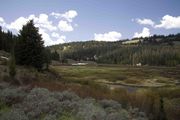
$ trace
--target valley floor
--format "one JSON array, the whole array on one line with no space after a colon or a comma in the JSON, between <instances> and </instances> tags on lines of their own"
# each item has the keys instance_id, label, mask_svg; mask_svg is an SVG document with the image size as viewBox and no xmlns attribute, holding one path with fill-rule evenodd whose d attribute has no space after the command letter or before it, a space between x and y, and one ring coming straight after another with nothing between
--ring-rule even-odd
<instances>
[{"instance_id":1,"label":"valley floor","mask_svg":"<svg viewBox=\"0 0 180 120\"><path fill-rule=\"evenodd\" d=\"M107 120L119 120L122 116L124 120L130 120L133 118L138 120L149 119L158 119L160 115L166 116L170 120L178 120L180 111L180 89L179 85L180 75L180 69L173 67L154 67L146 66L142 67L122 66L107 65L89 66L50 66L50 71L38 72L34 69L20 66L16 66L17 73L15 79L21 84L15 87L6 85L14 82L8 75L8 68L4 65L0 65L0 84L1 82L0 89L1 100L0 107L0 117L4 120L13 120L9 114L16 115L24 116L23 120L32 119L38 119L47 120L51 119L58 120L76 120L80 116L82 120L91 120L97 118L97 120L108 118ZM64 110L57 113L57 109L52 106L58 106ZM101 100L105 100L105 109L101 104ZM112 107L118 105L122 106L117 109ZM70 104L75 102L75 106L70 106L73 104ZM47 110L52 109L51 112ZM54 95L56 92L58 95ZM74 102L74 96L76 100ZM46 108L45 106L49 107L51 108ZM102 116L96 116L97 114ZM33 108L35 112L34 114ZM70 92L63 92L68 91Z\"/></svg>"}]
</instances>

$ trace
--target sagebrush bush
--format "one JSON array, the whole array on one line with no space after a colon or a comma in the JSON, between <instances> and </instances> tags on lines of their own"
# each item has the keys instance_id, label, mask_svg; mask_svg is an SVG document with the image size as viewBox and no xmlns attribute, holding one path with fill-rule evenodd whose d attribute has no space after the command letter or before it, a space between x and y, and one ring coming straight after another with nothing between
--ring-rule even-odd
<instances>
[{"instance_id":1,"label":"sagebrush bush","mask_svg":"<svg viewBox=\"0 0 180 120\"><path fill-rule=\"evenodd\" d=\"M0 120L29 120L27 116L25 115L24 111L23 111L19 109L13 109L9 112L5 112L4 114L0 115Z\"/></svg>"},{"instance_id":2,"label":"sagebrush bush","mask_svg":"<svg viewBox=\"0 0 180 120\"><path fill-rule=\"evenodd\" d=\"M118 110L122 109L121 104L120 105L117 101L111 100L101 100L100 103L104 109L108 108L112 108L116 110Z\"/></svg>"},{"instance_id":3,"label":"sagebrush bush","mask_svg":"<svg viewBox=\"0 0 180 120\"><path fill-rule=\"evenodd\" d=\"M58 120L56 116L57 115L47 115L42 119L45 120Z\"/></svg>"},{"instance_id":4,"label":"sagebrush bush","mask_svg":"<svg viewBox=\"0 0 180 120\"><path fill-rule=\"evenodd\" d=\"M130 116L135 120L146 120L145 114L141 113L140 113L138 109L133 109L128 111L122 108L120 104L118 102L111 100L104 100L98 101L92 98L87 98L83 99L71 92L66 91L62 92L50 92L49 90L42 88L35 88L29 91L30 92L26 92L21 88L5 88L7 89L2 89L2 91L0 91L0 100L3 101L3 104L11 104L11 107L5 112L0 112L0 120L129 120Z\"/></svg>"},{"instance_id":5,"label":"sagebrush bush","mask_svg":"<svg viewBox=\"0 0 180 120\"><path fill-rule=\"evenodd\" d=\"M121 117L120 114L116 113L112 113L108 115L107 116L105 120L117 120Z\"/></svg>"},{"instance_id":6,"label":"sagebrush bush","mask_svg":"<svg viewBox=\"0 0 180 120\"><path fill-rule=\"evenodd\" d=\"M20 102L25 98L26 94L24 91L19 88L18 89L16 88L10 88L12 89L7 88L5 90L4 88L1 92L0 90L0 101L4 102L5 104L10 105Z\"/></svg>"},{"instance_id":7,"label":"sagebrush bush","mask_svg":"<svg viewBox=\"0 0 180 120\"><path fill-rule=\"evenodd\" d=\"M18 107L24 110L29 118L33 119L37 118L42 114L46 113L47 114L54 114L61 110L60 104L57 99L53 98L51 94L51 92L50 92L46 89L40 88L36 88L32 90L31 91L24 100Z\"/></svg>"},{"instance_id":8,"label":"sagebrush bush","mask_svg":"<svg viewBox=\"0 0 180 120\"><path fill-rule=\"evenodd\" d=\"M79 96L78 96L75 94L71 92L66 91L59 93L60 92L55 92L53 95L53 97L59 100L59 101L63 101L67 100L72 101L76 101L80 99Z\"/></svg>"},{"instance_id":9,"label":"sagebrush bush","mask_svg":"<svg viewBox=\"0 0 180 120\"><path fill-rule=\"evenodd\" d=\"M106 116L106 113L104 109L99 106L96 105L92 103L87 103L89 104L82 104L82 105L79 110L77 114L79 116L80 116L81 119L86 120L104 120Z\"/></svg>"}]
</instances>

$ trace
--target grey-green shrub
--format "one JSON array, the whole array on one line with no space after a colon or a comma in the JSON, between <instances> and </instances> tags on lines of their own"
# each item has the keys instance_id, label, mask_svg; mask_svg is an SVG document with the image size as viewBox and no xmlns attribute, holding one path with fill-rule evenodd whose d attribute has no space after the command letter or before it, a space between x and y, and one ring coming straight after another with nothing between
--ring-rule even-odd
<instances>
[{"instance_id":1,"label":"grey-green shrub","mask_svg":"<svg viewBox=\"0 0 180 120\"><path fill-rule=\"evenodd\" d=\"M122 108L120 104L118 102L111 100L104 100L98 101L92 98L87 98L83 99L71 92L66 91L64 92L50 92L49 90L42 88L35 88L28 92L26 92L21 88L5 88L7 89L2 89L0 92L0 99L3 103L7 104L11 104L11 106L7 112L0 113L0 120L129 120L130 116L135 120L147 120L147 119L144 113L139 111L137 108L131 109L128 111ZM12 101L15 100L16 102Z\"/></svg>"},{"instance_id":2,"label":"grey-green shrub","mask_svg":"<svg viewBox=\"0 0 180 120\"><path fill-rule=\"evenodd\" d=\"M0 115L0 120L29 120L27 116L25 115L24 111L23 111L19 109L13 109L9 112L6 112L2 115Z\"/></svg>"},{"instance_id":3,"label":"grey-green shrub","mask_svg":"<svg viewBox=\"0 0 180 120\"><path fill-rule=\"evenodd\" d=\"M8 105L16 104L17 103L23 101L24 97L25 99L26 93L24 91L19 88L17 89L18 88L13 88L9 89L11 88L5 88L7 89L2 89L4 90L0 91L0 101L1 101Z\"/></svg>"}]
</instances>

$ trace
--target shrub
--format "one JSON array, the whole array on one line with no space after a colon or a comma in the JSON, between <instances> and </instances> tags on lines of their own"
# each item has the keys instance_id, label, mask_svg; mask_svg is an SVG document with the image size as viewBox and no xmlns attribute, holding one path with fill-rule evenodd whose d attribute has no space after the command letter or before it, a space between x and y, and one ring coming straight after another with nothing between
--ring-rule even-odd
<instances>
[{"instance_id":1,"label":"shrub","mask_svg":"<svg viewBox=\"0 0 180 120\"><path fill-rule=\"evenodd\" d=\"M59 103L56 99L52 97L51 93L46 89L40 88L36 88L32 90L31 91L24 100L23 103L18 106L18 107L22 109L26 112L28 117L32 119L37 118L39 118L41 114L47 113L48 114L54 114L62 111Z\"/></svg>"},{"instance_id":2,"label":"shrub","mask_svg":"<svg viewBox=\"0 0 180 120\"><path fill-rule=\"evenodd\" d=\"M54 115L46 115L43 120L57 120L57 117Z\"/></svg>"},{"instance_id":3,"label":"shrub","mask_svg":"<svg viewBox=\"0 0 180 120\"><path fill-rule=\"evenodd\" d=\"M13 109L9 112L4 113L1 117L0 115L0 120L29 120L23 111L19 109Z\"/></svg>"},{"instance_id":4,"label":"shrub","mask_svg":"<svg viewBox=\"0 0 180 120\"><path fill-rule=\"evenodd\" d=\"M82 101L82 103L81 107L80 107L78 112L77 115L78 116L82 119L85 120L104 120L106 116L106 112L99 106L94 104L95 103L88 101L90 100L86 99ZM89 104L86 104L87 103Z\"/></svg>"},{"instance_id":5,"label":"shrub","mask_svg":"<svg viewBox=\"0 0 180 120\"><path fill-rule=\"evenodd\" d=\"M13 88L11 89L7 88L5 89L0 92L0 100L6 104L12 106L10 105L18 103L22 101L23 101L23 100L26 95L24 91L19 88L17 89Z\"/></svg>"},{"instance_id":6,"label":"shrub","mask_svg":"<svg viewBox=\"0 0 180 120\"><path fill-rule=\"evenodd\" d=\"M120 111L122 112L115 112L108 115L107 116L105 120L129 120L130 118L128 112L124 110Z\"/></svg>"},{"instance_id":7,"label":"shrub","mask_svg":"<svg viewBox=\"0 0 180 120\"><path fill-rule=\"evenodd\" d=\"M68 112L64 112L63 115L58 118L58 120L81 120L81 119Z\"/></svg>"},{"instance_id":8,"label":"shrub","mask_svg":"<svg viewBox=\"0 0 180 120\"><path fill-rule=\"evenodd\" d=\"M120 106L122 105L117 102L118 101L111 100L101 100L100 103L104 109L109 108L116 109L114 110L119 110L123 107Z\"/></svg>"},{"instance_id":9,"label":"shrub","mask_svg":"<svg viewBox=\"0 0 180 120\"><path fill-rule=\"evenodd\" d=\"M65 91L61 93L59 92L50 92L49 90L42 88L35 88L28 92L28 93L23 91L23 89L19 88L7 88L0 91L0 119L1 120L129 120L130 116L135 120L146 120L146 116L143 112L139 112L139 109L131 109L129 112L122 108L120 104L118 102L111 100L105 100L105 99L98 102L94 99L92 98L88 98L82 99L80 98L75 94L71 92ZM13 106L11 107L7 106L7 104L11 104ZM8 108L7 111L5 111L6 107ZM1 112L2 108L4 112Z\"/></svg>"}]
</instances>

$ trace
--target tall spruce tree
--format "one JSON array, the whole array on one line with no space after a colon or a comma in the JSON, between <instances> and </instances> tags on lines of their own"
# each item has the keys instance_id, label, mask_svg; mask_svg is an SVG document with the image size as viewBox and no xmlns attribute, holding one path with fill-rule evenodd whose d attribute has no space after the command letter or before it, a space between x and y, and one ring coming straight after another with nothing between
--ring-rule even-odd
<instances>
[{"instance_id":1,"label":"tall spruce tree","mask_svg":"<svg viewBox=\"0 0 180 120\"><path fill-rule=\"evenodd\" d=\"M2 27L0 25L0 50L2 50Z\"/></svg>"},{"instance_id":2,"label":"tall spruce tree","mask_svg":"<svg viewBox=\"0 0 180 120\"><path fill-rule=\"evenodd\" d=\"M55 50L55 51L51 53L51 56L52 60L56 60L59 61L60 57L58 52Z\"/></svg>"},{"instance_id":3,"label":"tall spruce tree","mask_svg":"<svg viewBox=\"0 0 180 120\"><path fill-rule=\"evenodd\" d=\"M43 45L44 43L40 34L39 35L39 30L38 28L34 26L34 24L33 20L30 20L27 24L23 26L22 30L20 30L20 33L18 41L16 45L16 58L17 64L31 66L35 67L37 70L41 70L43 66L43 60L44 56L43 55L44 45Z\"/></svg>"},{"instance_id":4,"label":"tall spruce tree","mask_svg":"<svg viewBox=\"0 0 180 120\"><path fill-rule=\"evenodd\" d=\"M9 74L12 79L14 79L14 78L16 74L16 66L15 61L14 48L14 41L11 49L11 53L10 56L11 54L9 61Z\"/></svg>"},{"instance_id":5,"label":"tall spruce tree","mask_svg":"<svg viewBox=\"0 0 180 120\"><path fill-rule=\"evenodd\" d=\"M44 50L44 57L45 69L48 70L49 69L49 65L51 62L51 53L50 49L46 48Z\"/></svg>"}]
</instances>

